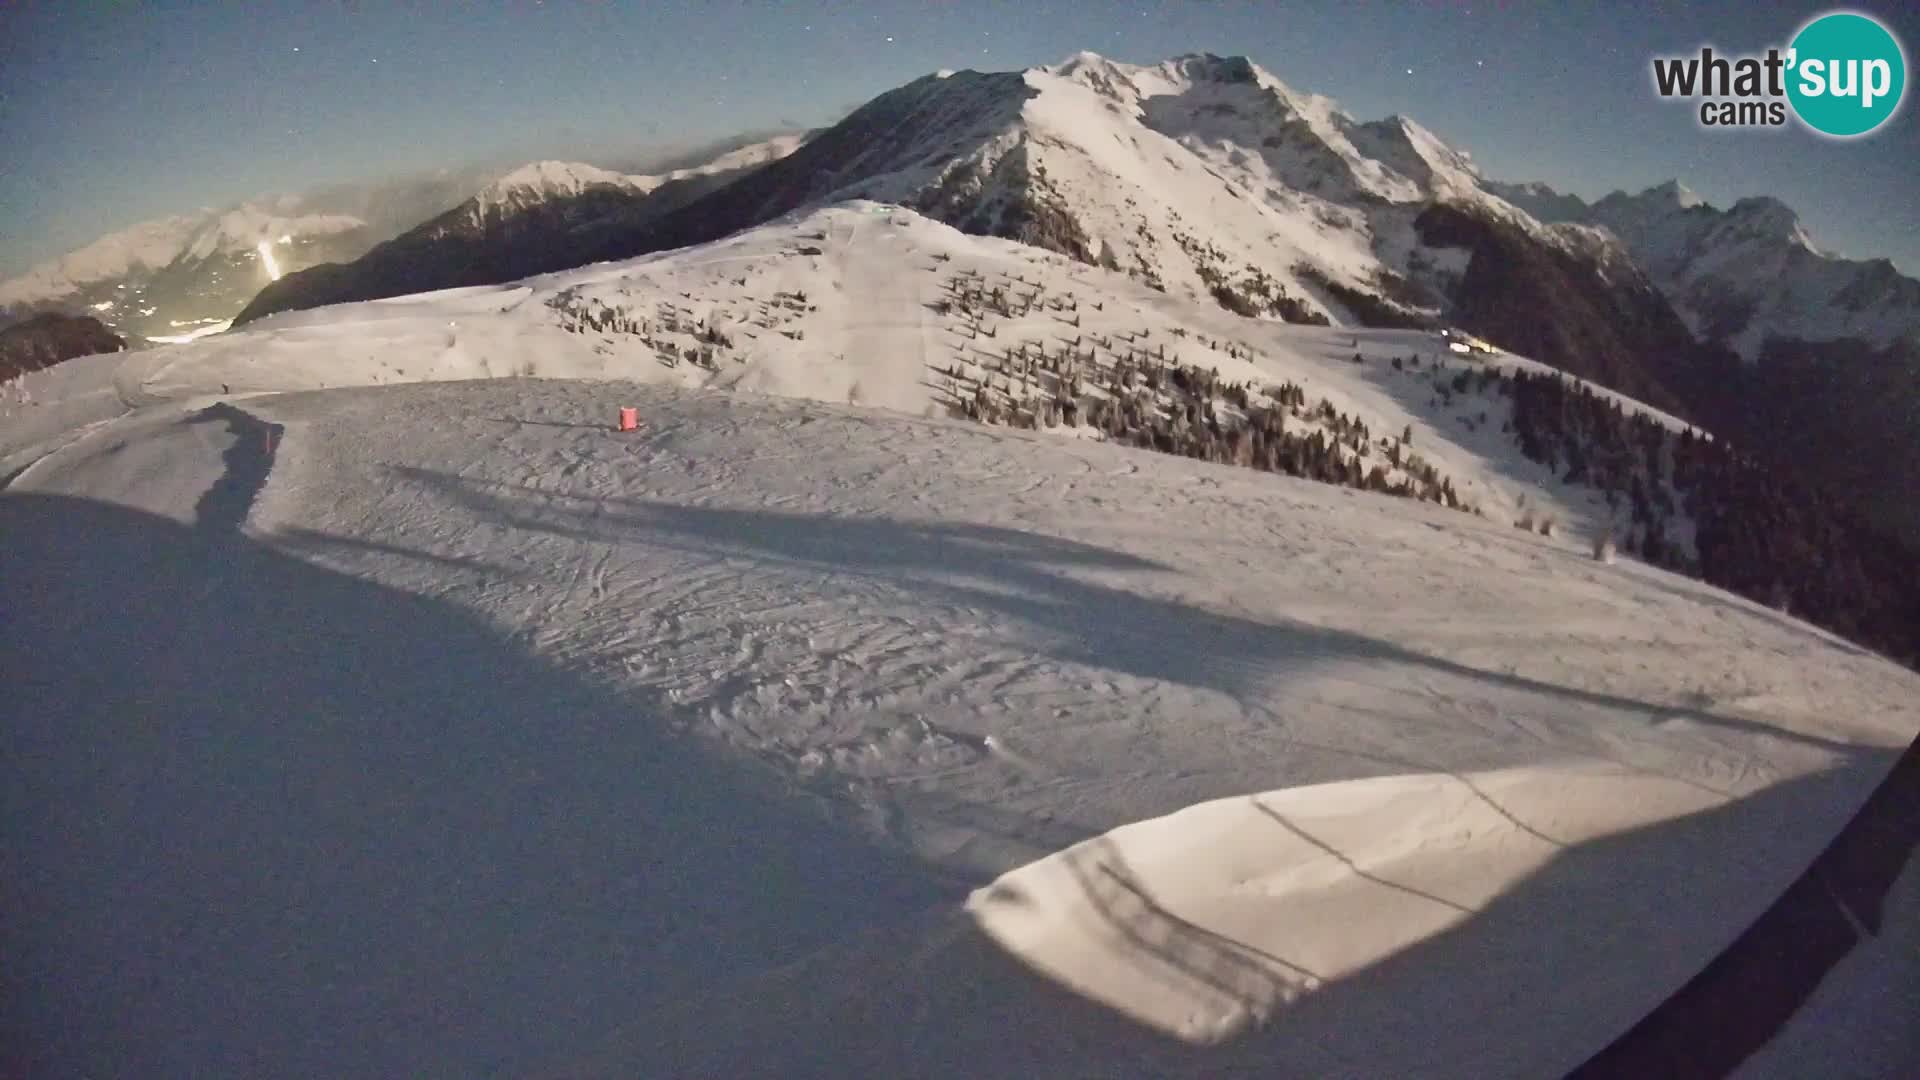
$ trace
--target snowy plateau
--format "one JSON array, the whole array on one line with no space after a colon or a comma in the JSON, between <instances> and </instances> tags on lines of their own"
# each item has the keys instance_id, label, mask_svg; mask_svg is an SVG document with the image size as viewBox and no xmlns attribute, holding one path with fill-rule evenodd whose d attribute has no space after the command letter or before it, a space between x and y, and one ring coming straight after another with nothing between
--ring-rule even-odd
<instances>
[{"instance_id":1,"label":"snowy plateau","mask_svg":"<svg viewBox=\"0 0 1920 1080\"><path fill-rule=\"evenodd\" d=\"M632 1076L1560 1076L1607 1046L1716 957L1809 866L1920 731L1920 676L1788 615L1631 557L1591 557L1613 515L1598 493L1524 457L1500 426L1500 396L1435 389L1464 371L1545 371L1526 357L1451 354L1437 333L1262 321L1028 244L970 234L878 196L813 204L713 242L508 283L279 313L198 341L70 361L0 387L0 805L8 910L0 1073L25 1075ZM1304 392L1290 425L1332 439L1353 422L1449 482L1460 508L1115 444L1084 418L989 426L962 418L969 406L1013 414L1059 355L1095 377L1147 354L1272 401L1281 385ZM1408 125L1348 129L1341 145L1405 150L1423 185L1470 187L1470 172ZM1379 266L1347 226L1294 241L1358 283ZM1357 156L1341 165L1386 209L1415 194ZM1790 1075L1811 1059L1802 1039L1752 1059L1749 1075ZM1839 987L1823 1037L1862 1020ZM1057 77L1095 86L1107 78L1086 59ZM1528 225L1571 245L1588 233Z\"/></svg>"}]
</instances>

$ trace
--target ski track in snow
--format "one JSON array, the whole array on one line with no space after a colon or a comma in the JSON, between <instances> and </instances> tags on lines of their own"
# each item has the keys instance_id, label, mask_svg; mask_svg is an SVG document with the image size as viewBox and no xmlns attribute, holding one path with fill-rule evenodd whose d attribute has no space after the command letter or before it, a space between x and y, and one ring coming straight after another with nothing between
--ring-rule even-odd
<instances>
[{"instance_id":1,"label":"ski track in snow","mask_svg":"<svg viewBox=\"0 0 1920 1080\"><path fill-rule=\"evenodd\" d=\"M223 863L216 842L172 870L74 823L93 807L128 827L167 805L218 832L223 808L183 787L207 734L171 752L125 736L92 711L72 654L55 654L6 730L48 770L9 777L24 828L18 879L77 890L77 915L33 914L48 946L106 950L61 976L48 952L30 958L65 1021L111 1023L122 1044L180 1067L466 1074L503 1068L728 1075L779 1061L793 1073L1417 1072L1422 1075L1539 1075L1576 1064L1698 968L1804 867L1919 726L1915 677L1834 638L1691 580L1436 507L1065 437L923 418L935 349L933 251L1027 274L1056 264L893 215L839 210L777 231L521 285L279 317L257 330L75 368L70 401L7 433L5 510L24 537L2 576L10 657L55 645L206 667L232 687L106 672L99 693L156 723L203 714L236 723L277 684L295 740L356 734L271 764L312 843L409 849L422 865L387 881L343 855L365 928L284 932L269 911L289 895ZM1096 277L1113 328L1160 318L1260 344L1262 378L1297 377L1385 432L1418 420L1417 444L1462 479L1521 490L1525 464L1426 421L1378 362L1420 336L1360 331L1370 362L1348 375L1346 333L1255 326ZM764 327L713 375L554 328L544 297L574 286L675 298L743 335L775 292L808 292L800 339ZM353 711L397 708L347 668L314 683L338 655L356 655L445 730L415 738L397 724L399 775L511 833L446 833L430 802L414 803ZM816 845L853 865L871 843L932 881L978 886L965 908L819 880L789 860ZM130 917L229 980L140 963L158 996L140 996L101 974L138 941L104 930L118 909L97 898L140 883ZM235 957L222 921L174 920L208 905L192 867L230 872L253 944L305 949L336 981ZM61 515L108 514L75 543L138 524L162 555L92 579L61 560ZM533 937L417 940L395 913L462 896ZM170 1026L243 982L260 1001L228 1032L168 1044ZM703 767L781 803L791 838L729 796L702 801ZM150 605L151 619L81 624L45 607L50 596ZM523 359L567 378L362 387L511 370ZM274 1043L274 993L331 1040ZM704 930L664 930L646 889L664 889ZM505 756L468 741L466 711L512 731ZM285 653L248 630L261 607L297 629ZM182 629L148 655L119 641L170 619ZM634 830L680 836L629 869ZM255 844L254 855L302 882L310 864ZM645 738L661 765L635 764L613 730ZM545 815L564 804L596 831L578 836ZM639 433L609 430L618 405L640 408ZM792 254L795 233L827 234L819 256ZM854 383L889 411L837 405ZM710 382L822 401L689 389ZM1234 1057L1200 1057L1186 1044L1224 1041ZM1571 972L1594 997L1566 1008ZM222 648L248 658L244 673L219 668ZM78 830L67 862L53 828ZM631 815L693 814L642 828ZM728 835L756 853L729 864ZM445 1010L410 1028L407 1009Z\"/></svg>"}]
</instances>

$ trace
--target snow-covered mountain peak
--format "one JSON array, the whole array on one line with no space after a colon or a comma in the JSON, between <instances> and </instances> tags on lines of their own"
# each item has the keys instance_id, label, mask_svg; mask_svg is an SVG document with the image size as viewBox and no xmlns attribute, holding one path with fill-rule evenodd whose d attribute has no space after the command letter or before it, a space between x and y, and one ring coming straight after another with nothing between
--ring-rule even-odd
<instances>
[{"instance_id":1,"label":"snow-covered mountain peak","mask_svg":"<svg viewBox=\"0 0 1920 1080\"><path fill-rule=\"evenodd\" d=\"M529 194L546 195L576 195L591 187L603 185L630 186L635 178L583 163L545 160L525 164L503 176L487 187L478 197L484 202L499 201Z\"/></svg>"},{"instance_id":2,"label":"snow-covered mountain peak","mask_svg":"<svg viewBox=\"0 0 1920 1080\"><path fill-rule=\"evenodd\" d=\"M1099 72L1116 70L1120 65L1096 52L1088 50L1079 50L1056 64L1049 66L1046 70L1064 77L1071 77L1081 72Z\"/></svg>"},{"instance_id":3,"label":"snow-covered mountain peak","mask_svg":"<svg viewBox=\"0 0 1920 1080\"><path fill-rule=\"evenodd\" d=\"M772 161L788 155L806 140L804 134L785 134L734 149L702 164L658 174L624 174L581 162L545 160L526 163L494 181L475 197L475 212L482 213L498 208L520 208L546 199L575 197L597 188L623 189L638 194L647 194L671 182L724 173Z\"/></svg>"},{"instance_id":4,"label":"snow-covered mountain peak","mask_svg":"<svg viewBox=\"0 0 1920 1080\"><path fill-rule=\"evenodd\" d=\"M1647 190L1642 196L1669 204L1679 209L1688 209L1705 204L1705 200L1676 178Z\"/></svg>"},{"instance_id":5,"label":"snow-covered mountain peak","mask_svg":"<svg viewBox=\"0 0 1920 1080\"><path fill-rule=\"evenodd\" d=\"M1612 242L1599 231L1549 228L1485 190L1471 158L1405 116L1363 124L1326 97L1298 92L1246 58L1191 53L1142 66L1082 51L1053 64L1006 72L955 71L927 75L879 95L789 157L654 226L607 243L603 257L685 247L823 205L855 199L905 206L968 232L1013 238L1124 272L1164 292L1213 298L1233 310L1298 321L1356 321L1343 292L1379 318L1436 319L1447 289L1463 268L1464 248L1425 251L1414 222L1431 202L1459 203L1564 251L1585 252Z\"/></svg>"},{"instance_id":6,"label":"snow-covered mountain peak","mask_svg":"<svg viewBox=\"0 0 1920 1080\"><path fill-rule=\"evenodd\" d=\"M736 148L700 165L678 169L656 176L626 176L626 180L635 186L643 189L668 182L723 173L776 161L792 153L805 143L807 135L803 133L787 133Z\"/></svg>"},{"instance_id":7,"label":"snow-covered mountain peak","mask_svg":"<svg viewBox=\"0 0 1920 1080\"><path fill-rule=\"evenodd\" d=\"M1412 202L1424 197L1418 183L1382 168L1353 146L1347 133L1358 125L1330 98L1300 93L1246 58L1201 53L1178 56L1151 66L1129 65L1083 51L1054 66L1030 73L1029 83L1043 94L1069 84L1090 89L1148 128L1198 154L1225 177L1229 168L1247 178L1256 190L1273 182L1303 192L1342 200L1357 193L1390 201Z\"/></svg>"},{"instance_id":8,"label":"snow-covered mountain peak","mask_svg":"<svg viewBox=\"0 0 1920 1080\"><path fill-rule=\"evenodd\" d=\"M1167 84L1183 88L1199 83L1258 85L1279 85L1279 80L1245 56L1223 56L1202 52L1182 54L1151 65L1138 65L1114 60L1092 51L1082 50L1053 65L1039 69L1062 77L1099 76L1132 80L1147 76L1155 77Z\"/></svg>"},{"instance_id":9,"label":"snow-covered mountain peak","mask_svg":"<svg viewBox=\"0 0 1920 1080\"><path fill-rule=\"evenodd\" d=\"M439 174L342 183L300 192L266 192L238 202L207 206L123 228L0 286L0 318L19 317L38 310L89 311L123 337L161 340L226 324L265 284L317 264L354 260L374 245L458 205L491 178L478 170L443 171Z\"/></svg>"},{"instance_id":10,"label":"snow-covered mountain peak","mask_svg":"<svg viewBox=\"0 0 1920 1080\"><path fill-rule=\"evenodd\" d=\"M1430 197L1474 200L1484 196L1481 177L1469 155L1447 145L1429 130L1408 118L1396 114L1380 120L1354 125L1347 132L1349 140L1358 150L1419 185Z\"/></svg>"},{"instance_id":11,"label":"snow-covered mountain peak","mask_svg":"<svg viewBox=\"0 0 1920 1080\"><path fill-rule=\"evenodd\" d=\"M665 182L661 177L627 175L579 162L544 160L525 164L502 176L476 194L465 208L465 219L476 224L502 217L557 199L572 199L596 190L613 190L644 194Z\"/></svg>"},{"instance_id":12,"label":"snow-covered mountain peak","mask_svg":"<svg viewBox=\"0 0 1920 1080\"><path fill-rule=\"evenodd\" d=\"M1033 71L1087 86L1115 101L1137 108L1146 99L1218 92L1226 88L1239 88L1244 92L1270 91L1289 110L1308 113L1328 111L1315 105L1332 106L1331 100L1300 94L1244 56L1223 57L1206 53L1184 54L1150 66L1119 62L1090 51L1080 51L1058 63Z\"/></svg>"},{"instance_id":13,"label":"snow-covered mountain peak","mask_svg":"<svg viewBox=\"0 0 1920 1080\"><path fill-rule=\"evenodd\" d=\"M736 148L705 163L657 174L626 174L579 162L544 160L527 163L503 176L476 195L469 214L477 220L494 213L508 212L551 200L574 198L595 190L615 190L643 196L673 182L730 172L785 157L804 141L804 135L790 134Z\"/></svg>"},{"instance_id":14,"label":"snow-covered mountain peak","mask_svg":"<svg viewBox=\"0 0 1920 1080\"><path fill-rule=\"evenodd\" d=\"M356 217L342 214L288 214L278 208L286 205L285 200L277 200L272 208L253 203L244 203L219 214L197 229L181 253L181 257L204 259L219 254L240 254L253 251L261 244L289 242L294 239L332 236L365 228L365 222Z\"/></svg>"},{"instance_id":15,"label":"snow-covered mountain peak","mask_svg":"<svg viewBox=\"0 0 1920 1080\"><path fill-rule=\"evenodd\" d=\"M1192 148L1233 146L1243 158L1258 153L1273 178L1306 192L1343 201L1356 196L1409 204L1435 198L1487 202L1480 174L1467 153L1450 147L1432 132L1403 115L1361 123L1326 96L1300 92L1244 56L1185 54L1148 67L1118 63L1084 51L1046 70L1049 74L1081 84L1136 111L1146 125Z\"/></svg>"},{"instance_id":16,"label":"snow-covered mountain peak","mask_svg":"<svg viewBox=\"0 0 1920 1080\"><path fill-rule=\"evenodd\" d=\"M1718 213L1707 201L1676 179L1646 189L1635 196L1616 191L1592 206L1607 226L1630 231L1643 227L1652 227L1675 214L1708 214L1699 221L1715 220L1714 230L1727 239L1745 239L1781 242L1816 253L1820 252L1794 209L1772 196L1752 196L1739 199L1725 213Z\"/></svg>"},{"instance_id":17,"label":"snow-covered mountain peak","mask_svg":"<svg viewBox=\"0 0 1920 1080\"><path fill-rule=\"evenodd\" d=\"M1054 65L1030 70L1028 82L1042 89L1050 80L1034 76L1045 76L1078 84L1088 88L1128 110L1137 110L1143 92L1136 79L1145 70L1138 66L1116 62L1090 51L1080 51Z\"/></svg>"},{"instance_id":18,"label":"snow-covered mountain peak","mask_svg":"<svg viewBox=\"0 0 1920 1080\"><path fill-rule=\"evenodd\" d=\"M1269 73L1244 56L1220 56L1209 53L1195 53L1180 56L1167 61L1165 67L1177 70L1193 81L1227 84L1241 84L1264 85L1275 81Z\"/></svg>"},{"instance_id":19,"label":"snow-covered mountain peak","mask_svg":"<svg viewBox=\"0 0 1920 1080\"><path fill-rule=\"evenodd\" d=\"M1782 201L1769 196L1754 196L1740 199L1729 209L1729 222L1742 231L1756 238L1785 242L1818 254L1818 249L1796 213Z\"/></svg>"},{"instance_id":20,"label":"snow-covered mountain peak","mask_svg":"<svg viewBox=\"0 0 1920 1080\"><path fill-rule=\"evenodd\" d=\"M1593 209L1602 211L1609 217L1626 217L1642 220L1653 220L1702 207L1713 209L1705 200L1676 177L1633 194L1618 189L1591 205ZM1560 195L1544 183L1535 182L1528 184L1506 185L1524 205L1527 200L1538 200L1557 209L1560 202L1566 200L1566 205L1584 212L1589 205L1576 197Z\"/></svg>"}]
</instances>

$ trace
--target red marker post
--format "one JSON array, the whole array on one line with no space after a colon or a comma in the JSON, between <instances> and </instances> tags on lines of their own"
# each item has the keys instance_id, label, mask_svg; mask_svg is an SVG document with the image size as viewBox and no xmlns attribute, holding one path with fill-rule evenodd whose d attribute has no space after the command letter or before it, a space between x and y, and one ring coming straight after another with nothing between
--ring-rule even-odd
<instances>
[{"instance_id":1,"label":"red marker post","mask_svg":"<svg viewBox=\"0 0 1920 1080\"><path fill-rule=\"evenodd\" d=\"M638 422L637 408L631 407L620 407L619 414L618 430L622 432L628 432L637 430Z\"/></svg>"}]
</instances>

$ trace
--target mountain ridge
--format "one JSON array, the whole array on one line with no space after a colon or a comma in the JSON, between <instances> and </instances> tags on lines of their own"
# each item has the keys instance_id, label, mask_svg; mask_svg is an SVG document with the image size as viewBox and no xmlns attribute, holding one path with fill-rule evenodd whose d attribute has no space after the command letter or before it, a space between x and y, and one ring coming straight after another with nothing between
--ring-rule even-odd
<instances>
[{"instance_id":1,"label":"mountain ridge","mask_svg":"<svg viewBox=\"0 0 1920 1080\"><path fill-rule=\"evenodd\" d=\"M1541 184L1491 184L1503 196L1543 218L1602 226L1620 239L1662 288L1698 336L1728 345L1748 360L1756 359L1772 338L1820 342L1854 339L1881 350L1904 338L1920 335L1920 281L1902 274L1885 258L1853 259L1822 250L1792 207L1772 196L1747 196L1721 210L1674 179L1633 194L1618 190L1592 203Z\"/></svg>"},{"instance_id":2,"label":"mountain ridge","mask_svg":"<svg viewBox=\"0 0 1920 1080\"><path fill-rule=\"evenodd\" d=\"M1234 310L1298 321L1430 326L1442 320L1466 269L1468 247L1428 247L1414 221L1430 203L1454 202L1590 267L1604 286L1638 277L1623 247L1599 229L1579 224L1546 225L1483 188L1471 159L1403 116L1361 124L1324 96L1300 93L1246 58L1187 53L1153 65L1124 64L1084 51L1054 65L1009 72L943 71L883 92L797 151L655 219L568 232L574 265L705 243L806 207L859 197L907 206L969 232L1010 237L1126 272L1162 289L1214 299ZM249 305L242 322L285 308L394 294L389 272L346 268L279 283ZM474 273L468 257L459 276L410 276L415 288L479 284L558 269L560 259L493 259L492 269ZM1597 326L1584 335L1595 341L1616 336ZM1580 370L1580 356L1550 357ZM1624 354L1596 364L1623 368Z\"/></svg>"},{"instance_id":3,"label":"mountain ridge","mask_svg":"<svg viewBox=\"0 0 1920 1080\"><path fill-rule=\"evenodd\" d=\"M534 160L510 169L475 166L442 169L369 182L334 183L299 193L274 193L141 222L110 232L75 250L44 261L0 283L0 317L21 318L44 311L92 315L135 341L174 342L222 330L276 275L356 259L376 245L434 219L481 194L504 206L527 205L608 185L644 193L676 181L690 181L706 173L745 166L797 134L761 133L634 159L630 166L658 165L650 173L608 169L576 161Z\"/></svg>"},{"instance_id":4,"label":"mountain ridge","mask_svg":"<svg viewBox=\"0 0 1920 1080\"><path fill-rule=\"evenodd\" d=\"M402 295L445 288L494 283L570 268L588 260L610 230L629 228L676 209L734 178L794 152L806 137L789 133L733 149L705 163L655 175L621 174L578 163L538 162L514 170L455 207L376 246L351 263L323 263L289 275L259 291L233 318L239 326L277 310Z\"/></svg>"}]
</instances>

